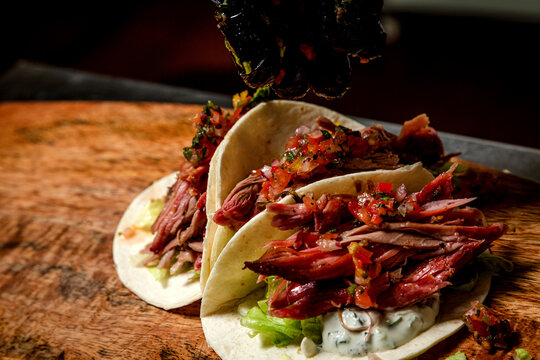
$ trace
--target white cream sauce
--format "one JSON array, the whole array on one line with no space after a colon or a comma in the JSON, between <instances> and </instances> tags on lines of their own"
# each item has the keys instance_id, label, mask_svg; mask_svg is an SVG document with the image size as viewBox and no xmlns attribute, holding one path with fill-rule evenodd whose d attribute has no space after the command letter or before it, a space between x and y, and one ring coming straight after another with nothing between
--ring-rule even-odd
<instances>
[{"instance_id":1,"label":"white cream sauce","mask_svg":"<svg viewBox=\"0 0 540 360\"><path fill-rule=\"evenodd\" d=\"M417 305L386 311L368 311L357 308L347 308L342 310L341 322L337 312L327 313L323 318L323 338L322 349L326 351L351 356L362 356L371 353L395 348L408 342L434 324L439 311L439 295L428 298ZM347 330L341 325L342 320L346 327L354 331Z\"/></svg>"}]
</instances>

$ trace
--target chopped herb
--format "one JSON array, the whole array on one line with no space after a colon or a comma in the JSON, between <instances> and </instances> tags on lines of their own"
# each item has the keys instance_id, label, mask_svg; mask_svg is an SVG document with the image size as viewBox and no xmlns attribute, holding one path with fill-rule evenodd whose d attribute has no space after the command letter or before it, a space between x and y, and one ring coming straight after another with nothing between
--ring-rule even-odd
<instances>
[{"instance_id":1,"label":"chopped herb","mask_svg":"<svg viewBox=\"0 0 540 360\"><path fill-rule=\"evenodd\" d=\"M331 133L329 131L325 130L321 130L322 133L324 138L327 139L331 139L332 137Z\"/></svg>"},{"instance_id":2,"label":"chopped herb","mask_svg":"<svg viewBox=\"0 0 540 360\"><path fill-rule=\"evenodd\" d=\"M183 154L187 161L190 161L193 155L193 153L192 148L189 147L185 147L183 150Z\"/></svg>"},{"instance_id":3,"label":"chopped herb","mask_svg":"<svg viewBox=\"0 0 540 360\"><path fill-rule=\"evenodd\" d=\"M354 296L355 291L357 287L357 285L355 284L352 285L347 288L347 290L348 292L351 297Z\"/></svg>"},{"instance_id":4,"label":"chopped herb","mask_svg":"<svg viewBox=\"0 0 540 360\"><path fill-rule=\"evenodd\" d=\"M211 110L217 110L218 108L213 102L209 100L205 106L204 105L203 112L208 116L212 115L211 114Z\"/></svg>"},{"instance_id":5,"label":"chopped herb","mask_svg":"<svg viewBox=\"0 0 540 360\"><path fill-rule=\"evenodd\" d=\"M342 131L347 133L348 132L352 130L344 126L340 125L339 124L336 128L336 131Z\"/></svg>"},{"instance_id":6,"label":"chopped herb","mask_svg":"<svg viewBox=\"0 0 540 360\"><path fill-rule=\"evenodd\" d=\"M288 151L284 153L284 156L286 160L287 161L291 162L290 161L294 160L294 159L297 155L300 149L293 149L295 150Z\"/></svg>"},{"instance_id":7,"label":"chopped herb","mask_svg":"<svg viewBox=\"0 0 540 360\"><path fill-rule=\"evenodd\" d=\"M390 327L392 327L396 325L402 321L404 319L400 316L388 325Z\"/></svg>"},{"instance_id":8,"label":"chopped herb","mask_svg":"<svg viewBox=\"0 0 540 360\"><path fill-rule=\"evenodd\" d=\"M194 147L194 148L198 146L200 142L200 138L202 134L203 136L203 130L201 129L199 129L194 137L193 136L192 143L192 147Z\"/></svg>"}]
</instances>

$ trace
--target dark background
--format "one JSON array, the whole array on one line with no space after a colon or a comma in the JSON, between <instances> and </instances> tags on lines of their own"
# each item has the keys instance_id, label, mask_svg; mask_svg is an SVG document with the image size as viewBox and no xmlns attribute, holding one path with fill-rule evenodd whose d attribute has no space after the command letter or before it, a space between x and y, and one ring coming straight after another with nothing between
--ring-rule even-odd
<instances>
[{"instance_id":1,"label":"dark background","mask_svg":"<svg viewBox=\"0 0 540 360\"><path fill-rule=\"evenodd\" d=\"M507 16L502 12L496 14L477 11L473 13L427 9L407 9L385 5L385 21L390 37L383 60L364 65L353 62L353 88L341 99L331 102L308 95L305 100L318 103L350 115L398 123L424 112L428 114L435 128L444 131L539 148L540 94L540 21L531 16ZM0 74L7 71L19 58L103 74L231 94L246 89L235 69L214 21L211 1L166 0L129 2L97 0L67 3L24 1L2 5L0 17Z\"/></svg>"}]
</instances>

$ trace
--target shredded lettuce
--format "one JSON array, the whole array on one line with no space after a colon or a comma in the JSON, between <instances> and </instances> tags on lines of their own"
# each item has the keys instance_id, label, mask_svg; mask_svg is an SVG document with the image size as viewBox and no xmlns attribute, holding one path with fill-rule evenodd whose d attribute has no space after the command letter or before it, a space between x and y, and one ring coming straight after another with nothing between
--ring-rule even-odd
<instances>
[{"instance_id":1,"label":"shredded lettuce","mask_svg":"<svg viewBox=\"0 0 540 360\"><path fill-rule=\"evenodd\" d=\"M306 337L317 343L321 343L322 339L322 316L315 317L302 320L275 317L268 315L268 309L267 300L269 291L266 298L257 302L257 305L253 306L240 321L241 325L252 330L250 336L260 335L266 338L275 346L280 347L285 346L304 337ZM270 290L274 285L274 278L267 279L268 287Z\"/></svg>"},{"instance_id":2,"label":"shredded lettuce","mask_svg":"<svg viewBox=\"0 0 540 360\"><path fill-rule=\"evenodd\" d=\"M147 268L150 273L155 279L155 280L163 283L164 282L169 278L169 269L165 269L157 268L157 266L152 266L154 267L149 267Z\"/></svg>"},{"instance_id":3,"label":"shredded lettuce","mask_svg":"<svg viewBox=\"0 0 540 360\"><path fill-rule=\"evenodd\" d=\"M312 340L314 343L319 344L322 342L322 329L323 325L322 320L322 316L318 316L311 318L305 319L300 321L300 326L302 330L302 334L306 337Z\"/></svg>"},{"instance_id":4,"label":"shredded lettuce","mask_svg":"<svg viewBox=\"0 0 540 360\"><path fill-rule=\"evenodd\" d=\"M528 351L522 348L517 348L519 349L515 349L515 352L514 359L519 360L531 360L533 359L531 355L528 352Z\"/></svg>"},{"instance_id":5,"label":"shredded lettuce","mask_svg":"<svg viewBox=\"0 0 540 360\"><path fill-rule=\"evenodd\" d=\"M152 199L147 202L144 207L138 215L134 225L137 228L146 231L150 231L153 224L157 218L164 207L164 203L163 199L160 198L156 199Z\"/></svg>"},{"instance_id":6,"label":"shredded lettuce","mask_svg":"<svg viewBox=\"0 0 540 360\"><path fill-rule=\"evenodd\" d=\"M467 359L466 355L462 352L461 351L457 351L456 353L446 358L445 360L467 360Z\"/></svg>"},{"instance_id":7,"label":"shredded lettuce","mask_svg":"<svg viewBox=\"0 0 540 360\"><path fill-rule=\"evenodd\" d=\"M200 279L200 274L201 274L200 270L196 270L193 269L189 270L192 274L192 276L188 279L192 281ZM192 266L192 264L189 265Z\"/></svg>"},{"instance_id":8,"label":"shredded lettuce","mask_svg":"<svg viewBox=\"0 0 540 360\"><path fill-rule=\"evenodd\" d=\"M269 339L273 345L279 347L287 345L291 343L301 335L301 330L298 325L299 325L300 321L289 319L282 319L269 316L261 309L257 305L249 310L246 316L242 317L240 322L242 326L250 328L252 332L250 336L261 335Z\"/></svg>"}]
</instances>

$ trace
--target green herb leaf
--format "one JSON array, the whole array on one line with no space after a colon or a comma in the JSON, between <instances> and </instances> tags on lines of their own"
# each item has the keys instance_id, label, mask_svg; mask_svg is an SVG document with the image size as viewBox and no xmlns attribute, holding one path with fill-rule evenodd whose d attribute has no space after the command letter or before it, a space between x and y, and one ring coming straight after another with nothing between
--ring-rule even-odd
<instances>
[{"instance_id":1,"label":"green herb leaf","mask_svg":"<svg viewBox=\"0 0 540 360\"><path fill-rule=\"evenodd\" d=\"M293 149L295 150L287 151L285 152L283 156L285 157L286 161L290 161L289 162L295 159L298 154L300 149Z\"/></svg>"},{"instance_id":2,"label":"green herb leaf","mask_svg":"<svg viewBox=\"0 0 540 360\"><path fill-rule=\"evenodd\" d=\"M187 161L190 161L193 155L193 152L191 147L187 147L183 148L183 154Z\"/></svg>"},{"instance_id":3,"label":"green herb leaf","mask_svg":"<svg viewBox=\"0 0 540 360\"><path fill-rule=\"evenodd\" d=\"M327 139L331 139L332 137L331 133L329 131L325 130L321 130L322 133L324 138Z\"/></svg>"}]
</instances>

